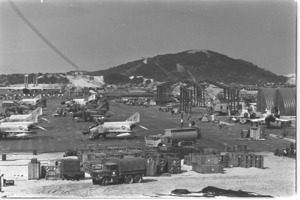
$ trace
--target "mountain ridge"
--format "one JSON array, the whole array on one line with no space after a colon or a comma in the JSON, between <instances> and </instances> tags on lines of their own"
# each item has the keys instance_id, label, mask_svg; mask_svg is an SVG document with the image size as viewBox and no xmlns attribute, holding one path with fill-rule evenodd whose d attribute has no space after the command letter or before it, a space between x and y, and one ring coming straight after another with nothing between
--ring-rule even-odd
<instances>
[{"instance_id":1,"label":"mountain ridge","mask_svg":"<svg viewBox=\"0 0 300 200\"><path fill-rule=\"evenodd\" d=\"M95 71L89 73L94 73L96 75L104 75L116 73L126 76L130 75L141 76L148 78L152 78L158 81L164 81L170 76L178 78L190 78L187 72L189 71L194 75L197 80L203 80L207 79L219 82L242 84L255 84L259 83L261 84L270 82L279 83L284 83L287 81L287 77L281 76L247 61L240 59L231 58L223 54L207 50L189 50L171 54L158 55L147 59L147 63L143 63L144 59L140 59L116 66L108 69ZM165 70L168 73L164 73Z\"/></svg>"},{"instance_id":2,"label":"mountain ridge","mask_svg":"<svg viewBox=\"0 0 300 200\"><path fill-rule=\"evenodd\" d=\"M79 74L86 75L87 78L103 76L102 84L118 84L120 85L129 83L136 84L144 83L144 79L148 79L153 81L164 82L174 79L192 79L190 73L194 76L197 81L210 80L227 84L256 85L262 85L267 83L282 84L288 83L289 77L278 75L270 71L260 67L248 61L232 58L223 54L209 50L197 49L193 49L176 53L162 54L147 58L142 58L103 70L89 71L84 70L80 71L70 71L66 73L38 73L39 83L67 83L73 82L66 78L69 74L75 76ZM19 84L24 82L24 74L15 74L11 75L0 75L0 84L8 83L11 84ZM29 80L33 79L34 74L29 74Z\"/></svg>"}]
</instances>

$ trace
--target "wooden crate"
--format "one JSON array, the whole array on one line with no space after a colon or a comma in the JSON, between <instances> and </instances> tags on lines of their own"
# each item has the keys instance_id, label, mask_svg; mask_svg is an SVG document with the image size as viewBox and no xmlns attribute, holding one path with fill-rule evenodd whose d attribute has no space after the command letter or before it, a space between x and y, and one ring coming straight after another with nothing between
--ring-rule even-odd
<instances>
[{"instance_id":1,"label":"wooden crate","mask_svg":"<svg viewBox=\"0 0 300 200\"><path fill-rule=\"evenodd\" d=\"M243 157L241 167L246 168L253 167L255 164L255 155L253 154L245 154Z\"/></svg>"},{"instance_id":2,"label":"wooden crate","mask_svg":"<svg viewBox=\"0 0 300 200\"><path fill-rule=\"evenodd\" d=\"M159 172L159 174L167 172L167 159L165 158L157 158L158 166L159 170L158 174Z\"/></svg>"},{"instance_id":3,"label":"wooden crate","mask_svg":"<svg viewBox=\"0 0 300 200\"><path fill-rule=\"evenodd\" d=\"M173 174L181 173L181 159L179 158L169 158L167 162L168 166L168 173Z\"/></svg>"},{"instance_id":4,"label":"wooden crate","mask_svg":"<svg viewBox=\"0 0 300 200\"><path fill-rule=\"evenodd\" d=\"M221 163L224 169L225 168L229 168L230 166L230 162L229 157L226 153L225 155L221 155Z\"/></svg>"},{"instance_id":5,"label":"wooden crate","mask_svg":"<svg viewBox=\"0 0 300 200\"><path fill-rule=\"evenodd\" d=\"M221 164L221 156L219 155L192 155L193 157L193 163L197 163L199 165L212 165Z\"/></svg>"},{"instance_id":6,"label":"wooden crate","mask_svg":"<svg viewBox=\"0 0 300 200\"><path fill-rule=\"evenodd\" d=\"M231 153L232 157L232 167L241 167L242 165L243 160L244 158L244 154L239 152L233 152L235 153Z\"/></svg>"},{"instance_id":7,"label":"wooden crate","mask_svg":"<svg viewBox=\"0 0 300 200\"><path fill-rule=\"evenodd\" d=\"M28 180L36 180L40 179L40 162L34 163L30 163L32 162L28 163Z\"/></svg>"},{"instance_id":8,"label":"wooden crate","mask_svg":"<svg viewBox=\"0 0 300 200\"><path fill-rule=\"evenodd\" d=\"M204 174L219 173L223 173L223 166L221 165L198 165L195 163L193 163L192 166L192 170L196 172Z\"/></svg>"},{"instance_id":9,"label":"wooden crate","mask_svg":"<svg viewBox=\"0 0 300 200\"><path fill-rule=\"evenodd\" d=\"M261 155L256 155L255 158L254 166L252 167L260 168L264 168L264 157Z\"/></svg>"}]
</instances>

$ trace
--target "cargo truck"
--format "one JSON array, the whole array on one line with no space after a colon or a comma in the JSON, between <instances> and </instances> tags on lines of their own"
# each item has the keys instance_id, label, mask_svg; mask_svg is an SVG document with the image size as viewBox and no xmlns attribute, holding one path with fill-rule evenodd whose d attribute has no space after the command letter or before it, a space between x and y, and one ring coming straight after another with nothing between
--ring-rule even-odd
<instances>
[{"instance_id":1,"label":"cargo truck","mask_svg":"<svg viewBox=\"0 0 300 200\"><path fill-rule=\"evenodd\" d=\"M149 137L145 137L145 145L148 147L172 146L176 147L185 146L192 146L195 141L201 137L200 128L199 130L196 126L195 128L182 128L166 129L164 130L164 134L152 135L147 136Z\"/></svg>"},{"instance_id":2,"label":"cargo truck","mask_svg":"<svg viewBox=\"0 0 300 200\"><path fill-rule=\"evenodd\" d=\"M107 185L111 183L124 183L128 184L133 183L141 183L146 172L146 159L137 157L128 157L126 158L119 159L117 158L111 158L107 159L105 163L103 163L101 168L95 169L91 171L92 183L94 184Z\"/></svg>"}]
</instances>

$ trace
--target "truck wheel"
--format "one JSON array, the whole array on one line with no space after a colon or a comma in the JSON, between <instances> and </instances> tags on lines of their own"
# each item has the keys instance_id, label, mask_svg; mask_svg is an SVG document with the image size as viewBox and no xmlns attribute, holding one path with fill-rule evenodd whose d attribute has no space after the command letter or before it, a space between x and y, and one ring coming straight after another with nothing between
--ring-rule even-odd
<instances>
[{"instance_id":1,"label":"truck wheel","mask_svg":"<svg viewBox=\"0 0 300 200\"><path fill-rule=\"evenodd\" d=\"M128 184L129 184L133 183L133 179L132 175L128 175L125 179L125 183Z\"/></svg>"},{"instance_id":2,"label":"truck wheel","mask_svg":"<svg viewBox=\"0 0 300 200\"><path fill-rule=\"evenodd\" d=\"M109 184L109 178L108 177L104 177L101 182L103 186L105 186Z\"/></svg>"},{"instance_id":3,"label":"truck wheel","mask_svg":"<svg viewBox=\"0 0 300 200\"><path fill-rule=\"evenodd\" d=\"M99 184L99 181L95 179L92 179L92 182L94 185Z\"/></svg>"},{"instance_id":4,"label":"truck wheel","mask_svg":"<svg viewBox=\"0 0 300 200\"><path fill-rule=\"evenodd\" d=\"M142 179L141 175L137 174L138 175L135 175L133 182L136 183L141 183L142 181Z\"/></svg>"}]
</instances>

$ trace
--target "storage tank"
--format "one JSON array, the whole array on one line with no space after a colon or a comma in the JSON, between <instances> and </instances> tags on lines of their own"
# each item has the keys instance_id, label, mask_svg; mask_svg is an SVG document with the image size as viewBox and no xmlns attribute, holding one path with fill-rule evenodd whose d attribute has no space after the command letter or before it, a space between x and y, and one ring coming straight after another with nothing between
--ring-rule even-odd
<instances>
[{"instance_id":1,"label":"storage tank","mask_svg":"<svg viewBox=\"0 0 300 200\"><path fill-rule=\"evenodd\" d=\"M173 139L171 140L184 141L191 141L195 140L199 138L199 134L200 134L198 130L194 128L180 128L176 129L165 129L164 137L169 138Z\"/></svg>"}]
</instances>

